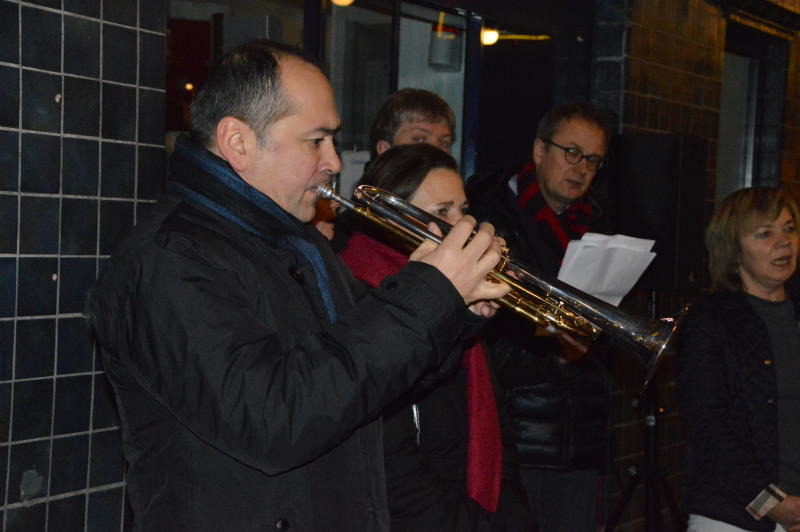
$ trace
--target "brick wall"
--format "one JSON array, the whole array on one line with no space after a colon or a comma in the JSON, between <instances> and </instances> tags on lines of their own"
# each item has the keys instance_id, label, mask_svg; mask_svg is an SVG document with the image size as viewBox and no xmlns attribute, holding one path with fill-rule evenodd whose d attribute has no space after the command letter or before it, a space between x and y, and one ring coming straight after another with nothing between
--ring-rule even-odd
<instances>
[{"instance_id":1,"label":"brick wall","mask_svg":"<svg viewBox=\"0 0 800 532\"><path fill-rule=\"evenodd\" d=\"M716 182L716 158L722 74L726 40L727 19L714 1L698 0L596 0L595 57L593 68L593 101L613 114L617 120L617 132L621 134L653 133L683 135L702 139L707 144L705 206L701 221L704 228L713 210ZM609 481L611 511L630 480L631 466L640 470L644 464L647 433L645 407L633 407L641 380L641 370L624 355L615 358L614 381L612 464ZM655 431L658 446L657 463L670 487L669 491L682 506L682 468L685 449L685 435L677 402L674 380L674 360L666 358L657 373ZM781 150L780 181L797 189L800 177L800 41L795 38L790 45ZM656 316L668 315L699 294L699 290L683 291L636 292L625 303L627 310L636 315L647 315L651 296L655 296ZM631 532L645 530L645 488L639 482L615 530ZM676 530L663 490L659 491L658 518L664 530ZM800 12L798 3L784 1L782 7Z\"/></svg>"}]
</instances>

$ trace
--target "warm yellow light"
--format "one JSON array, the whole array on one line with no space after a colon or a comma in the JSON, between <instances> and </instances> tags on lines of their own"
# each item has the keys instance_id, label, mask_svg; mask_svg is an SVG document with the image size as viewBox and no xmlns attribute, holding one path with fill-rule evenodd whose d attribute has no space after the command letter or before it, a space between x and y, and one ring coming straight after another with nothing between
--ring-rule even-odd
<instances>
[{"instance_id":1,"label":"warm yellow light","mask_svg":"<svg viewBox=\"0 0 800 532\"><path fill-rule=\"evenodd\" d=\"M187 91L191 91L194 89L194 85L191 83L185 83L184 88Z\"/></svg>"},{"instance_id":2,"label":"warm yellow light","mask_svg":"<svg viewBox=\"0 0 800 532\"><path fill-rule=\"evenodd\" d=\"M330 0L333 4L341 7L345 7L350 5L355 1L353 0Z\"/></svg>"},{"instance_id":3,"label":"warm yellow light","mask_svg":"<svg viewBox=\"0 0 800 532\"><path fill-rule=\"evenodd\" d=\"M498 30L494 29L484 28L481 32L481 41L483 45L490 45L495 44L498 40L500 36Z\"/></svg>"},{"instance_id":4,"label":"warm yellow light","mask_svg":"<svg viewBox=\"0 0 800 532\"><path fill-rule=\"evenodd\" d=\"M535 35L513 34L506 34L504 35L500 35L499 38L501 40L522 40L541 41L548 40L552 37L546 34Z\"/></svg>"}]
</instances>

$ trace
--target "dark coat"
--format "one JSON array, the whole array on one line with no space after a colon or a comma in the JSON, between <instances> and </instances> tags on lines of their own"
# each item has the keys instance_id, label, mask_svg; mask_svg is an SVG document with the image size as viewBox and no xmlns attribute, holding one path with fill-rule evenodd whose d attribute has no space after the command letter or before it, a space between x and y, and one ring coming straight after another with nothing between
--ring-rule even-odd
<instances>
[{"instance_id":1,"label":"dark coat","mask_svg":"<svg viewBox=\"0 0 800 532\"><path fill-rule=\"evenodd\" d=\"M389 524L382 457L380 411L413 384L423 371L442 362L460 336L474 332L466 323L463 300L440 271L417 261L355 303L359 287L329 248L322 234L305 224L303 236L320 250L340 319L331 326L309 262L280 243L288 228L234 194L224 205L260 230L262 237L180 195L163 200L117 251L91 297L90 310L108 376L117 396L128 469L127 481L136 531L260 531L289 528L293 531L387 531ZM204 186L216 181L193 164L175 155L172 162L173 180Z\"/></svg>"},{"instance_id":2,"label":"dark coat","mask_svg":"<svg viewBox=\"0 0 800 532\"><path fill-rule=\"evenodd\" d=\"M559 362L560 348L552 336L535 336L535 326L511 312L501 312L485 331L498 381L504 392L507 411L512 420L521 466L565 470L602 467L606 456L609 401L608 382L603 350L594 348L578 362L563 364ZM505 238L513 257L531 266L537 274L554 279L557 275L564 251L553 248L542 231L518 206L517 198L507 184L515 172L501 171L475 175L466 183L471 212L479 221L488 221L495 225L497 233ZM596 209L590 230L603 232L608 228Z\"/></svg>"},{"instance_id":3,"label":"dark coat","mask_svg":"<svg viewBox=\"0 0 800 532\"><path fill-rule=\"evenodd\" d=\"M451 358L434 373L427 374L405 395L388 407L384 414L384 443L387 489L392 532L477 532L529 530L529 520L519 479L518 466L510 426L498 399L498 410L503 448L503 479L497 513L487 512L466 493L468 425L466 371L460 361L464 346L459 346L459 353ZM407 259L389 246L357 232L341 254L343 258L357 277L373 284L397 270Z\"/></svg>"},{"instance_id":4,"label":"dark coat","mask_svg":"<svg viewBox=\"0 0 800 532\"><path fill-rule=\"evenodd\" d=\"M760 531L774 530L775 523L769 519L755 520L744 508L770 483L777 483L779 472L777 402L777 379L767 327L751 308L743 294L720 293L711 296L691 309L681 334L677 363L677 386L688 437L686 465L686 507L689 512L725 522L747 530Z\"/></svg>"}]
</instances>

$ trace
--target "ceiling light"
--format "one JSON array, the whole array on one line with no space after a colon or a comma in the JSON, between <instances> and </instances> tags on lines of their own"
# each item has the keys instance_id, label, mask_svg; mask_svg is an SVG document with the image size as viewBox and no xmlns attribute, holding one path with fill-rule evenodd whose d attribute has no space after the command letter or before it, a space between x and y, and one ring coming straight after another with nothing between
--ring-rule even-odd
<instances>
[{"instance_id":1,"label":"ceiling light","mask_svg":"<svg viewBox=\"0 0 800 532\"><path fill-rule=\"evenodd\" d=\"M498 41L499 37L499 32L495 29L483 28L481 31L481 41L483 45L490 45L494 44Z\"/></svg>"}]
</instances>

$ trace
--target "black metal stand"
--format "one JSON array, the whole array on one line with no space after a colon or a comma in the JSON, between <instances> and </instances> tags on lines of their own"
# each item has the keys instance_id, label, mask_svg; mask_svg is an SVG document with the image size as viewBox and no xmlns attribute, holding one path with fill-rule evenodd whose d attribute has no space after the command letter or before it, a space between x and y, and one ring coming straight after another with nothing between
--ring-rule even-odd
<instances>
[{"instance_id":1,"label":"black metal stand","mask_svg":"<svg viewBox=\"0 0 800 532\"><path fill-rule=\"evenodd\" d=\"M644 418L645 436L645 462L642 468L631 466L628 470L630 477L611 513L609 519L604 528L604 532L610 532L614 530L639 484L643 482L645 489L645 532L662 532L662 522L659 509L659 492L662 492L668 504L675 526L675 530L682 531L686 530L686 519L671 492L664 473L659 467L657 458L658 454L657 419L659 414L657 406L657 373L643 392L643 406L640 401L641 395L631 399L634 407L645 406L646 414ZM655 291L651 291L650 310L651 317L655 317Z\"/></svg>"}]
</instances>

